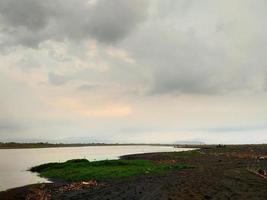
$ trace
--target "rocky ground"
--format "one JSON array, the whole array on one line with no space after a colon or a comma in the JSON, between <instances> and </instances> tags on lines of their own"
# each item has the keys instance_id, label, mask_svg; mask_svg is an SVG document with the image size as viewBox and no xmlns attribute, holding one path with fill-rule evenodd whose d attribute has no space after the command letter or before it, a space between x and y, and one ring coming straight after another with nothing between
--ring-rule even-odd
<instances>
[{"instance_id":1,"label":"rocky ground","mask_svg":"<svg viewBox=\"0 0 267 200\"><path fill-rule=\"evenodd\" d=\"M99 182L95 181L88 181L84 182L63 184L64 183L44 184L37 184L13 189L0 193L0 199L8 200L19 199L35 200L66 199L85 200L83 199L98 200L112 200L116 199L135 200L171 200L214 199L218 200L222 199L259 200L267 200L267 179L264 174L267 167L267 145L245 145L243 146L204 146L195 153L190 155L175 153L156 153L125 156L121 159L147 159L156 162L170 162L185 163L194 166L194 168L181 170L171 171L166 174L156 175L143 175L138 177L116 180L108 180Z\"/></svg>"}]
</instances>

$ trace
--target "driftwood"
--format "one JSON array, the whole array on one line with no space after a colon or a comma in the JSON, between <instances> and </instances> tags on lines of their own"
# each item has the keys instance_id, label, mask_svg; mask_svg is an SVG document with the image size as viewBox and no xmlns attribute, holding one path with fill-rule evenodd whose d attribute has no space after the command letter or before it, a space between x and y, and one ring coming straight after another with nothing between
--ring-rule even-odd
<instances>
[{"instance_id":1,"label":"driftwood","mask_svg":"<svg viewBox=\"0 0 267 200\"><path fill-rule=\"evenodd\" d=\"M255 174L263 178L267 179L267 167L266 165L267 161L267 157L265 156L259 156L261 157L256 157L255 162L249 166L248 166L247 170L254 174Z\"/></svg>"},{"instance_id":2,"label":"driftwood","mask_svg":"<svg viewBox=\"0 0 267 200\"><path fill-rule=\"evenodd\" d=\"M258 172L258 170L256 170L248 169L248 171L261 177L267 179L267 176L265 171L265 175Z\"/></svg>"}]
</instances>

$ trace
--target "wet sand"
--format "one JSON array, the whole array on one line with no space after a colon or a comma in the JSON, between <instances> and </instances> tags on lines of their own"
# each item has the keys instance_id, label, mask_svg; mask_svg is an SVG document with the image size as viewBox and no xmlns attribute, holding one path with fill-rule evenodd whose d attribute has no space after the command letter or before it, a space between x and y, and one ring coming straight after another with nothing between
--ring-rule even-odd
<instances>
[{"instance_id":1,"label":"wet sand","mask_svg":"<svg viewBox=\"0 0 267 200\"><path fill-rule=\"evenodd\" d=\"M203 146L198 151L199 155L190 157L180 157L176 155L179 153L154 153L123 156L122 159L145 159L152 160L156 162L170 162L185 163L194 166L194 168L181 170L171 171L166 174L156 175L144 175L137 177L125 179L86 183L57 183L37 184L13 189L0 193L0 199L25 199L29 200L40 199L46 200L51 199L83 199L102 200L109 199L154 200L164 199L168 200L193 199L235 199L246 200L244 199L256 200L267 199L267 179L248 170L252 168L258 169L259 167L262 169L267 168L265 159L260 160L257 158L267 156L267 145L245 145L243 146L227 146L226 148L213 146Z\"/></svg>"}]
</instances>

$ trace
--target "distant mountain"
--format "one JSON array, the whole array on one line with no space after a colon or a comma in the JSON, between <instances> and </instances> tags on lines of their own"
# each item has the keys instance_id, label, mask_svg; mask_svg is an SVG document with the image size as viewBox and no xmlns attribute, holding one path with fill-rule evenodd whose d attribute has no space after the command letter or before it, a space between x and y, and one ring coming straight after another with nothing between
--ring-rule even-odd
<instances>
[{"instance_id":1,"label":"distant mountain","mask_svg":"<svg viewBox=\"0 0 267 200\"><path fill-rule=\"evenodd\" d=\"M187 144L190 145L204 145L205 143L201 141L197 141L194 140L190 141L178 141L174 142L174 144L178 144L183 145Z\"/></svg>"}]
</instances>

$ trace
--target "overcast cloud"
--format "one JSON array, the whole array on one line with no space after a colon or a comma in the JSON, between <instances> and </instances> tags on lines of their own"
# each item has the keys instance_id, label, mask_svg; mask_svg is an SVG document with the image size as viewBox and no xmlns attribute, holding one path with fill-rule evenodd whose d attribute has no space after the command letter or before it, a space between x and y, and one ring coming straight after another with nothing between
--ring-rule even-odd
<instances>
[{"instance_id":1,"label":"overcast cloud","mask_svg":"<svg viewBox=\"0 0 267 200\"><path fill-rule=\"evenodd\" d=\"M66 39L73 40L84 40L92 37L103 43L114 43L128 35L140 23L145 19L147 12L147 2L140 0L135 1L113 0L101 0L95 1L79 0L75 1L71 0L50 0L46 1L26 0L17 1L15 0L1 0L0 4L1 18L3 25L2 29L7 38L7 42L12 45L38 46L40 43L50 39L62 41Z\"/></svg>"},{"instance_id":2,"label":"overcast cloud","mask_svg":"<svg viewBox=\"0 0 267 200\"><path fill-rule=\"evenodd\" d=\"M190 0L46 0L0 0L0 140L36 139L52 140L57 132L57 139L76 138L86 138L106 141L161 142L169 142L191 140L209 142L247 142L249 134L253 135L251 142L267 142L266 126L267 122L267 58L265 54L267 50L266 1L240 0L235 1L225 0L206 0L202 1Z\"/></svg>"}]
</instances>

